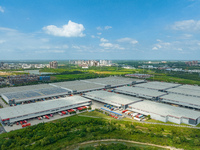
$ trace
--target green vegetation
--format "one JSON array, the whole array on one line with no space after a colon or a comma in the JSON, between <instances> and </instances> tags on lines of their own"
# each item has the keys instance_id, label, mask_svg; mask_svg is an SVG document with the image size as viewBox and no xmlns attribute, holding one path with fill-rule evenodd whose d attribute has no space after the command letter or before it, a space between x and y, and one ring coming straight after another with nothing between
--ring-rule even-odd
<instances>
[{"instance_id":1,"label":"green vegetation","mask_svg":"<svg viewBox=\"0 0 200 150\"><path fill-rule=\"evenodd\" d=\"M174 82L182 84L191 84L200 85L200 75L197 73L178 72L155 69L152 70L146 69L138 69L139 67L141 68L142 65L152 65L147 63L149 62L147 61L140 61L126 60L123 60L119 61L112 61L119 64L117 65L113 66L91 67L87 68L89 69L82 69L82 68L75 65L67 64L67 62L62 61L63 65L58 67L57 69L48 68L44 68L40 69L40 72L46 72L55 73L53 74L48 74L52 77L50 82L55 82L68 81L84 79L89 79L101 77L107 77L113 75L123 76L126 74L135 74L133 73L150 74L154 76L150 78L147 79L153 81L153 80L158 81L170 82ZM198 66L188 66L184 63L186 62L182 62L176 61L178 62L173 62L161 63L153 64L153 66L160 67L167 65L168 66L174 68L180 68L188 70L189 69L200 69L200 67ZM4 70L7 72L11 74L25 74L22 72L16 72L12 70ZM135 67L136 69L126 69L121 67L125 65L129 65ZM25 85L29 85L41 83L43 82L32 82L34 83L24 84ZM23 69L19 69L19 71L23 71Z\"/></svg>"},{"instance_id":2,"label":"green vegetation","mask_svg":"<svg viewBox=\"0 0 200 150\"><path fill-rule=\"evenodd\" d=\"M175 77L170 76L166 75L160 75L156 74L155 76L148 79L148 80L157 81L172 82L183 84L200 85L200 81L198 81L190 79L186 79Z\"/></svg>"},{"instance_id":3,"label":"green vegetation","mask_svg":"<svg viewBox=\"0 0 200 150\"><path fill-rule=\"evenodd\" d=\"M154 147L152 146L138 145L138 144L134 146L135 145L131 146L126 146L128 145L126 142L126 145L122 143L113 143L109 144L99 144L96 146L90 146L84 147L82 146L78 149L81 150L159 150L157 149L161 150L161 148Z\"/></svg>"},{"instance_id":4,"label":"green vegetation","mask_svg":"<svg viewBox=\"0 0 200 150\"><path fill-rule=\"evenodd\" d=\"M146 122L159 123L166 123L158 120L151 119L148 119L147 121L146 119Z\"/></svg>"},{"instance_id":5,"label":"green vegetation","mask_svg":"<svg viewBox=\"0 0 200 150\"><path fill-rule=\"evenodd\" d=\"M0 97L3 101L4 103L8 105L8 103L1 97Z\"/></svg>"},{"instance_id":6,"label":"green vegetation","mask_svg":"<svg viewBox=\"0 0 200 150\"><path fill-rule=\"evenodd\" d=\"M30 150L40 149L43 150L47 149L56 150L64 149L69 146L87 141L95 140L108 139L119 139L130 140L147 143L150 143L158 145L164 145L191 150L199 149L200 143L200 130L196 129L186 128L181 128L173 126L156 125L139 123L120 120L114 120L99 118L92 118L81 116L74 115L70 117L50 122L51 123L42 123L19 130L13 131L6 133L0 135L0 146L1 150L16 150L20 149L21 150L25 149ZM91 114L100 113L98 112L91 112Z\"/></svg>"}]
</instances>

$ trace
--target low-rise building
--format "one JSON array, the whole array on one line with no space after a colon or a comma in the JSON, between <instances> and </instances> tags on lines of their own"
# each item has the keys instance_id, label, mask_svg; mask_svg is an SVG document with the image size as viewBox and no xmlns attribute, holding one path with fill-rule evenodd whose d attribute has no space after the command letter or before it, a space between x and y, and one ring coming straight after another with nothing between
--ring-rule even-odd
<instances>
[{"instance_id":1,"label":"low-rise building","mask_svg":"<svg viewBox=\"0 0 200 150\"><path fill-rule=\"evenodd\" d=\"M0 109L0 120L3 125L9 125L9 124L24 120L31 119L41 116L51 114L58 113L58 112L67 110L83 106L87 106L91 105L91 100L89 100L80 96L72 96L70 97L62 98L55 100L41 102L24 105L9 107Z\"/></svg>"},{"instance_id":2,"label":"low-rise building","mask_svg":"<svg viewBox=\"0 0 200 150\"><path fill-rule=\"evenodd\" d=\"M186 124L192 125L196 125L200 123L200 112L184 108L177 107L169 105L156 102L149 101L145 100L146 101L143 101L129 105L129 106L128 110L132 111L146 115L150 115L152 119L161 120L159 121L168 122L173 122L179 124L183 123Z\"/></svg>"}]
</instances>

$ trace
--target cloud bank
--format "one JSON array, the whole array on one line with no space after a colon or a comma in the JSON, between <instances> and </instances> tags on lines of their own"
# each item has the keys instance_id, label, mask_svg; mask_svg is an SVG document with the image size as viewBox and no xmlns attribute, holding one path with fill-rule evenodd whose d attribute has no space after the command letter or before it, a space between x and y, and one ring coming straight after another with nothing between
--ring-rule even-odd
<instances>
[{"instance_id":1,"label":"cloud bank","mask_svg":"<svg viewBox=\"0 0 200 150\"><path fill-rule=\"evenodd\" d=\"M119 42L124 42L132 44L137 44L139 42L137 40L129 38L123 38L116 40Z\"/></svg>"},{"instance_id":2,"label":"cloud bank","mask_svg":"<svg viewBox=\"0 0 200 150\"><path fill-rule=\"evenodd\" d=\"M65 37L83 37L86 35L82 33L85 29L83 25L82 24L78 24L69 20L68 24L64 25L61 27L60 28L54 25L50 25L45 27L43 27L43 30L48 34L56 36Z\"/></svg>"},{"instance_id":3,"label":"cloud bank","mask_svg":"<svg viewBox=\"0 0 200 150\"><path fill-rule=\"evenodd\" d=\"M174 23L171 27L173 30L179 30L186 31L184 30L191 31L199 31L200 29L200 20L185 20L181 21L178 21Z\"/></svg>"},{"instance_id":4,"label":"cloud bank","mask_svg":"<svg viewBox=\"0 0 200 150\"><path fill-rule=\"evenodd\" d=\"M0 6L0 12L4 13L4 9Z\"/></svg>"}]
</instances>

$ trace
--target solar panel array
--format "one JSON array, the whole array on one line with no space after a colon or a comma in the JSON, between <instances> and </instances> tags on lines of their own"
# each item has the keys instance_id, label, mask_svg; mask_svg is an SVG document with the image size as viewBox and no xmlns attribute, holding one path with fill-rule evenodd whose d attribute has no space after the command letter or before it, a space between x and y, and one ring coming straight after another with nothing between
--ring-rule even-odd
<instances>
[{"instance_id":1,"label":"solar panel array","mask_svg":"<svg viewBox=\"0 0 200 150\"><path fill-rule=\"evenodd\" d=\"M18 100L30 98L39 98L44 96L53 95L58 95L62 93L66 93L67 95L68 90L57 87L51 87L53 88L48 88L35 90L31 90L19 92L6 93L2 95L6 96L9 100L16 99L14 100Z\"/></svg>"},{"instance_id":2,"label":"solar panel array","mask_svg":"<svg viewBox=\"0 0 200 150\"><path fill-rule=\"evenodd\" d=\"M11 87L0 88L0 94L8 93L13 92L18 92L31 90L35 90L47 88L49 88L53 87L49 84L39 84L37 85L31 85L25 86Z\"/></svg>"}]
</instances>

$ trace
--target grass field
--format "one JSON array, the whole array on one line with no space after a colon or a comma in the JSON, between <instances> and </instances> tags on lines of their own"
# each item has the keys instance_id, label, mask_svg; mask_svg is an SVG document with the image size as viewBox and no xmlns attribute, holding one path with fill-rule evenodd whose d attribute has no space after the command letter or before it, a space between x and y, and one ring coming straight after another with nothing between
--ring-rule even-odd
<instances>
[{"instance_id":1,"label":"grass field","mask_svg":"<svg viewBox=\"0 0 200 150\"><path fill-rule=\"evenodd\" d=\"M149 80L161 81L168 82L173 82L183 84L188 84L195 85L193 84L200 85L200 81L198 81L186 79L175 77L163 75L158 75L160 76L156 75L153 77L149 78Z\"/></svg>"}]
</instances>

